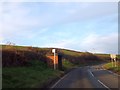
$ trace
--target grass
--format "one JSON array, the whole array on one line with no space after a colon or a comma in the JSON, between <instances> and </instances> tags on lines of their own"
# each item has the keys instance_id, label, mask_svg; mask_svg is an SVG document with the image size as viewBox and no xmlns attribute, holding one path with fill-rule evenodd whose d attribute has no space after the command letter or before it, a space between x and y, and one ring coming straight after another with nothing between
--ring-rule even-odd
<instances>
[{"instance_id":1,"label":"grass","mask_svg":"<svg viewBox=\"0 0 120 90\"><path fill-rule=\"evenodd\" d=\"M64 54L70 55L73 56L78 56L83 52L78 52L70 50L62 49L61 48L61 52Z\"/></svg>"},{"instance_id":2,"label":"grass","mask_svg":"<svg viewBox=\"0 0 120 90\"><path fill-rule=\"evenodd\" d=\"M54 70L50 68L47 67L47 64L44 63L39 61L31 61L28 63L32 65L25 67L27 66L21 67L6 67L2 68L2 72L3 70L2 75L3 75L2 78L2 87L5 88L39 88L43 87L43 85L49 81L61 76L62 73L63 75L63 72L62 71ZM77 66L73 64L67 60L63 60L63 64L64 70L68 70L73 68Z\"/></svg>"},{"instance_id":3,"label":"grass","mask_svg":"<svg viewBox=\"0 0 120 90\"><path fill-rule=\"evenodd\" d=\"M117 62L117 67L113 67L111 62L108 63L103 66L104 68L112 71L120 75L120 62ZM114 62L114 64L115 64L115 63Z\"/></svg>"},{"instance_id":4,"label":"grass","mask_svg":"<svg viewBox=\"0 0 120 90\"><path fill-rule=\"evenodd\" d=\"M25 67L13 67L7 68L9 67L2 68L2 72L3 70L2 75L3 75L2 78L2 87L5 88L33 88L42 87L44 83L45 83L50 79L54 79L52 78L59 77L61 74L61 72L57 70L55 70L48 68L46 64L42 62L38 61L40 62L38 62L34 61L36 62L31 62L32 64L32 66L27 67L23 66Z\"/></svg>"},{"instance_id":5,"label":"grass","mask_svg":"<svg viewBox=\"0 0 120 90\"><path fill-rule=\"evenodd\" d=\"M64 70L68 70L76 67L78 66L74 64L65 59L63 61L63 66Z\"/></svg>"}]
</instances>

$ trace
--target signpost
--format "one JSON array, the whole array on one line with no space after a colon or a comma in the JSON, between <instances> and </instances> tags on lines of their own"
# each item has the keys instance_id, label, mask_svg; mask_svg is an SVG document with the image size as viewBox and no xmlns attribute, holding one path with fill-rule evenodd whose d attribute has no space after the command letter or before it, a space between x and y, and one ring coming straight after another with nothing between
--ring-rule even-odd
<instances>
[{"instance_id":1,"label":"signpost","mask_svg":"<svg viewBox=\"0 0 120 90\"><path fill-rule=\"evenodd\" d=\"M56 69L56 65L55 58L55 49L52 49L52 53L54 53L54 71Z\"/></svg>"},{"instance_id":2,"label":"signpost","mask_svg":"<svg viewBox=\"0 0 120 90\"><path fill-rule=\"evenodd\" d=\"M114 61L115 63L115 67L117 67L116 62L116 54L110 54L112 65L113 68L114 66Z\"/></svg>"}]
</instances>

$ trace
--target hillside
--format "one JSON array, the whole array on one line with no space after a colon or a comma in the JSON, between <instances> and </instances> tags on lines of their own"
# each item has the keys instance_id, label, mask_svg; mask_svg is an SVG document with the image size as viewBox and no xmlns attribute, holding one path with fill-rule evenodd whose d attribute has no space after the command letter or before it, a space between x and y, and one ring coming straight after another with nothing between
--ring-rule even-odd
<instances>
[{"instance_id":1,"label":"hillside","mask_svg":"<svg viewBox=\"0 0 120 90\"><path fill-rule=\"evenodd\" d=\"M6 66L21 66L28 65L28 62L31 60L39 60L46 63L50 60L45 56L48 54L52 53L51 50L52 52L52 48L42 48L27 46L16 46L6 45L2 45L2 63L3 67ZM67 60L71 62L71 63L78 64L85 64L97 62L106 61L110 60L110 58L108 54L94 54L87 52L80 52L64 49L62 49L56 48L56 52L62 55L63 60Z\"/></svg>"},{"instance_id":2,"label":"hillside","mask_svg":"<svg viewBox=\"0 0 120 90\"><path fill-rule=\"evenodd\" d=\"M63 49L56 48L57 52L58 53L62 55L63 70L62 71L58 70L53 70L48 64L50 59L45 56L52 53L51 52L52 48L42 48L27 46L17 46L5 45L1 45L0 47L2 47L0 50L2 53L2 84L3 88L37 88L46 87L46 85L52 82L53 82L54 79L59 78L67 71L72 68L76 68L75 67L88 65L95 64L103 62L109 62L110 58L108 54L94 54L87 52L80 52L71 50Z\"/></svg>"}]
</instances>

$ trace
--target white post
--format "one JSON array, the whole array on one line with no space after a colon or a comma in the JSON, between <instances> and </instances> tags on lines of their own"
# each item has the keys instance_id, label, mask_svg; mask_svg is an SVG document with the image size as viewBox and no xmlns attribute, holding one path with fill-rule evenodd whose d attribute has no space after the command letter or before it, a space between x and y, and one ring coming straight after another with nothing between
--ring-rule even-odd
<instances>
[{"instance_id":1,"label":"white post","mask_svg":"<svg viewBox=\"0 0 120 90\"><path fill-rule=\"evenodd\" d=\"M56 65L55 58L55 49L52 49L52 51L54 54L54 71L56 69Z\"/></svg>"},{"instance_id":2,"label":"white post","mask_svg":"<svg viewBox=\"0 0 120 90\"><path fill-rule=\"evenodd\" d=\"M115 63L115 67L117 67L116 62L116 58L114 58Z\"/></svg>"}]
</instances>

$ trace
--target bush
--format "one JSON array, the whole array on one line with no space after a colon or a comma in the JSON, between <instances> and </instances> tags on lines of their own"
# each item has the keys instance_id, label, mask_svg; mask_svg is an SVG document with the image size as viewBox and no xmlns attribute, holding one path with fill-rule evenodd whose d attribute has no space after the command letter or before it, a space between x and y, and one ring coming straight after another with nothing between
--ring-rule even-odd
<instances>
[{"instance_id":1,"label":"bush","mask_svg":"<svg viewBox=\"0 0 120 90\"><path fill-rule=\"evenodd\" d=\"M80 55L74 56L73 55L63 54L63 59L65 59L74 64L84 64L88 63L99 62L100 60L100 58L93 54L88 52L84 52L86 53L80 53Z\"/></svg>"},{"instance_id":2,"label":"bush","mask_svg":"<svg viewBox=\"0 0 120 90\"><path fill-rule=\"evenodd\" d=\"M2 51L2 66L4 67L8 66L6 67L15 66L22 66L29 65L29 63L28 62L32 60L38 60L46 63L48 63L46 62L50 60L46 57L45 52L42 51L36 48L32 48L31 50L31 48L27 49L28 48L23 49L16 47L18 48L14 47L7 48L9 47L5 48L3 48Z\"/></svg>"}]
</instances>

